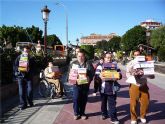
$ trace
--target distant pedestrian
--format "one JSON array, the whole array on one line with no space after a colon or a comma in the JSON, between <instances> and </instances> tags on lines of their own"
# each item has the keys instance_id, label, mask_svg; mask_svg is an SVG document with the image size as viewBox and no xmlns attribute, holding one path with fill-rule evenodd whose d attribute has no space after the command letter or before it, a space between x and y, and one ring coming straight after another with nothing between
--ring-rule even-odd
<instances>
[{"instance_id":1,"label":"distant pedestrian","mask_svg":"<svg viewBox=\"0 0 165 124\"><path fill-rule=\"evenodd\" d=\"M84 74L80 76L80 73L79 76L78 75L77 80L75 84L73 84L73 102L74 118L75 120L80 119L80 118L85 120L86 119L88 118L86 114L85 115L85 110L87 102L89 87L94 75L94 69L91 63L87 61L85 57L85 53L84 51L80 49L78 53L77 54L77 60L73 61L70 65L70 70L74 68L76 70L80 70L85 72L81 72Z\"/></svg>"},{"instance_id":2,"label":"distant pedestrian","mask_svg":"<svg viewBox=\"0 0 165 124\"><path fill-rule=\"evenodd\" d=\"M93 96L94 96L98 95L96 94L99 89L99 92L101 92L101 81L100 74L102 70L102 65L104 61L105 60L101 57L98 64L97 63L95 72L94 81L94 89Z\"/></svg>"},{"instance_id":3,"label":"distant pedestrian","mask_svg":"<svg viewBox=\"0 0 165 124\"><path fill-rule=\"evenodd\" d=\"M101 71L101 77L102 81L101 88L101 106L102 118L103 120L107 118L108 117L108 113L110 114L111 122L111 123L115 124L119 124L119 122L117 116L116 102L117 94L118 89L119 91L120 85L117 81L119 79L123 78L122 77L121 71L120 70L117 66L117 64L114 60L113 62L112 58L113 57L112 53L106 52L104 55L104 60L102 68L100 69ZM106 70L108 72L106 73L113 71L111 72L116 71L114 72L118 73L118 79L117 78L111 79L112 77L106 80L104 80L102 72L104 71L102 70ZM105 67L105 65L116 65L115 70L111 70L111 67ZM107 108L107 101L108 103L108 111Z\"/></svg>"},{"instance_id":4,"label":"distant pedestrian","mask_svg":"<svg viewBox=\"0 0 165 124\"><path fill-rule=\"evenodd\" d=\"M33 87L32 80L34 73L34 62L33 58L29 55L30 49L29 47L24 47L22 54L17 57L14 64L14 72L18 82L19 93L20 105L21 106L19 106L22 111L23 109L27 108L27 102L28 102L31 108L34 104L33 103Z\"/></svg>"},{"instance_id":5,"label":"distant pedestrian","mask_svg":"<svg viewBox=\"0 0 165 124\"><path fill-rule=\"evenodd\" d=\"M38 44L35 46L36 50L36 55L39 56L43 56L44 54L43 50L40 43L40 40L38 40Z\"/></svg>"}]
</instances>

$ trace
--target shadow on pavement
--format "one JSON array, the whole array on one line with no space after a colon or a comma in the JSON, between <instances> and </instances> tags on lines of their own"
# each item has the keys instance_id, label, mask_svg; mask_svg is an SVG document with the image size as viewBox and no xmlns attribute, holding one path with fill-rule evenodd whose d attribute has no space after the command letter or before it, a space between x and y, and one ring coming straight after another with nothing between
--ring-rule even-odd
<instances>
[{"instance_id":1,"label":"shadow on pavement","mask_svg":"<svg viewBox=\"0 0 165 124\"><path fill-rule=\"evenodd\" d=\"M147 112L151 114L148 114L147 119L149 122L153 120L160 120L165 119L165 103L160 103L156 100L151 100L150 103L149 108L149 112Z\"/></svg>"},{"instance_id":2,"label":"shadow on pavement","mask_svg":"<svg viewBox=\"0 0 165 124\"><path fill-rule=\"evenodd\" d=\"M62 100L61 98L61 101L52 102L48 103L41 103L35 104L35 106L39 106L52 105L59 105L68 104L72 103L72 100Z\"/></svg>"}]
</instances>

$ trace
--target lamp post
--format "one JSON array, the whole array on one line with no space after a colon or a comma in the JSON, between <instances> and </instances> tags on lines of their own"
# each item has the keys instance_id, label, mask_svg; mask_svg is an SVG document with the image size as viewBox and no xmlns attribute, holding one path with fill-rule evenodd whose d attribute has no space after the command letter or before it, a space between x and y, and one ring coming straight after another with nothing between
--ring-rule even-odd
<instances>
[{"instance_id":1,"label":"lamp post","mask_svg":"<svg viewBox=\"0 0 165 124\"><path fill-rule=\"evenodd\" d=\"M41 11L42 13L42 17L44 21L44 53L46 57L47 55L47 23L50 11L47 7L46 5Z\"/></svg>"},{"instance_id":2,"label":"lamp post","mask_svg":"<svg viewBox=\"0 0 165 124\"><path fill-rule=\"evenodd\" d=\"M77 46L78 48L79 39L77 37L76 42L77 42Z\"/></svg>"},{"instance_id":3,"label":"lamp post","mask_svg":"<svg viewBox=\"0 0 165 124\"><path fill-rule=\"evenodd\" d=\"M146 34L147 46L147 56L149 53L149 49L148 51L149 46L149 42L150 34L151 34L149 28L150 27L147 27Z\"/></svg>"},{"instance_id":4,"label":"lamp post","mask_svg":"<svg viewBox=\"0 0 165 124\"><path fill-rule=\"evenodd\" d=\"M66 17L66 48L68 48L68 16L67 9L65 5L61 3L56 3L56 5L62 6L64 8Z\"/></svg>"}]
</instances>

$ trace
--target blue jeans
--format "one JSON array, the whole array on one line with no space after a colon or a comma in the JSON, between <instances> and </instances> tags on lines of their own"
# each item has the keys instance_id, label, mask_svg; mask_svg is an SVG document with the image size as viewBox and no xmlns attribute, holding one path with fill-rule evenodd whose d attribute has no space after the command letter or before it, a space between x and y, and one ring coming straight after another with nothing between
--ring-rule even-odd
<instances>
[{"instance_id":1,"label":"blue jeans","mask_svg":"<svg viewBox=\"0 0 165 124\"><path fill-rule=\"evenodd\" d=\"M79 116L85 115L85 110L87 102L88 97L89 85L81 85L77 86L79 85L74 85L73 88L73 103L74 115L81 115Z\"/></svg>"},{"instance_id":2,"label":"blue jeans","mask_svg":"<svg viewBox=\"0 0 165 124\"><path fill-rule=\"evenodd\" d=\"M34 104L33 103L33 93L32 82L29 80L21 78L18 78L18 82L19 94L20 103L20 107L27 106L27 100L30 105Z\"/></svg>"},{"instance_id":3,"label":"blue jeans","mask_svg":"<svg viewBox=\"0 0 165 124\"><path fill-rule=\"evenodd\" d=\"M109 113L111 120L114 121L118 120L117 117L116 102L116 94L110 95L105 94L101 94L101 108L102 114L103 116L107 116L108 114ZM108 103L108 112L107 109L107 101Z\"/></svg>"}]
</instances>

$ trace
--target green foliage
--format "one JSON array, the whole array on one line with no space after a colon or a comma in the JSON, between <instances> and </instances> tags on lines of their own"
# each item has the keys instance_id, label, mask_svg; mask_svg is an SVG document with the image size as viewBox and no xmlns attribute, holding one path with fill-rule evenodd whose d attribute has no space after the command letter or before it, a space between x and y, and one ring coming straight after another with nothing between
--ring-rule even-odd
<instances>
[{"instance_id":1,"label":"green foliage","mask_svg":"<svg viewBox=\"0 0 165 124\"><path fill-rule=\"evenodd\" d=\"M155 49L159 49L161 46L165 46L165 26L163 26L161 27L156 29L152 31L151 36L151 44Z\"/></svg>"},{"instance_id":2,"label":"green foliage","mask_svg":"<svg viewBox=\"0 0 165 124\"><path fill-rule=\"evenodd\" d=\"M0 78L2 85L12 83L13 81L13 63L16 58L17 57L19 53L17 53L13 50L15 49L7 49L2 53L4 54L0 54L0 58L1 62L0 60L1 68L0 67L1 71L0 69L1 76L1 80Z\"/></svg>"},{"instance_id":3,"label":"green foliage","mask_svg":"<svg viewBox=\"0 0 165 124\"><path fill-rule=\"evenodd\" d=\"M37 41L42 39L42 35L43 31L39 29L39 28L34 26L33 24L32 27L28 27L23 31L25 31L27 36L28 36L28 41L30 42L32 39L32 42L37 43Z\"/></svg>"},{"instance_id":4,"label":"green foliage","mask_svg":"<svg viewBox=\"0 0 165 124\"><path fill-rule=\"evenodd\" d=\"M100 41L97 42L95 47L98 49L102 49L104 51L108 51L109 47L108 49L108 42L104 40Z\"/></svg>"},{"instance_id":5,"label":"green foliage","mask_svg":"<svg viewBox=\"0 0 165 124\"><path fill-rule=\"evenodd\" d=\"M94 47L91 45L81 45L81 49L84 49L86 53L86 56L88 60L91 59L95 58L94 57Z\"/></svg>"},{"instance_id":6,"label":"green foliage","mask_svg":"<svg viewBox=\"0 0 165 124\"><path fill-rule=\"evenodd\" d=\"M161 46L159 49L158 53L159 61L165 61L165 46Z\"/></svg>"},{"instance_id":7,"label":"green foliage","mask_svg":"<svg viewBox=\"0 0 165 124\"><path fill-rule=\"evenodd\" d=\"M120 50L120 46L121 38L120 36L115 36L110 40L108 42L108 51L115 51L115 52L119 50Z\"/></svg>"},{"instance_id":8,"label":"green foliage","mask_svg":"<svg viewBox=\"0 0 165 124\"><path fill-rule=\"evenodd\" d=\"M11 26L11 27L3 25L4 26L0 27L0 39L1 43L0 44L4 44L2 43L7 42L12 43L12 46L15 47L17 41L18 42L31 42L32 39L32 42L36 42L40 39L42 38L42 31L38 29L40 28L33 26L30 28L28 28L24 29L23 27L15 26Z\"/></svg>"},{"instance_id":9,"label":"green foliage","mask_svg":"<svg viewBox=\"0 0 165 124\"><path fill-rule=\"evenodd\" d=\"M49 46L56 45L62 45L61 41L60 40L57 36L53 34L54 35L48 35L47 37L47 41Z\"/></svg>"},{"instance_id":10,"label":"green foliage","mask_svg":"<svg viewBox=\"0 0 165 124\"><path fill-rule=\"evenodd\" d=\"M146 39L146 29L140 26L136 26L126 32L123 36L121 40L121 42L122 50L126 51L126 52L137 49L137 46L140 44L147 44Z\"/></svg>"},{"instance_id":11,"label":"green foliage","mask_svg":"<svg viewBox=\"0 0 165 124\"><path fill-rule=\"evenodd\" d=\"M117 51L116 54L116 58L117 60L121 60L123 56L123 52L121 51Z\"/></svg>"},{"instance_id":12,"label":"green foliage","mask_svg":"<svg viewBox=\"0 0 165 124\"><path fill-rule=\"evenodd\" d=\"M105 52L101 49L97 48L94 50L98 57L101 57L103 52Z\"/></svg>"},{"instance_id":13,"label":"green foliage","mask_svg":"<svg viewBox=\"0 0 165 124\"><path fill-rule=\"evenodd\" d=\"M0 28L0 34L1 44L6 43L4 42L8 43L8 42L12 43L12 46L15 46L16 42L20 42L22 39L25 43L27 40L27 38L25 33L22 27L15 26L13 27L8 27L4 25L1 27Z\"/></svg>"}]
</instances>

